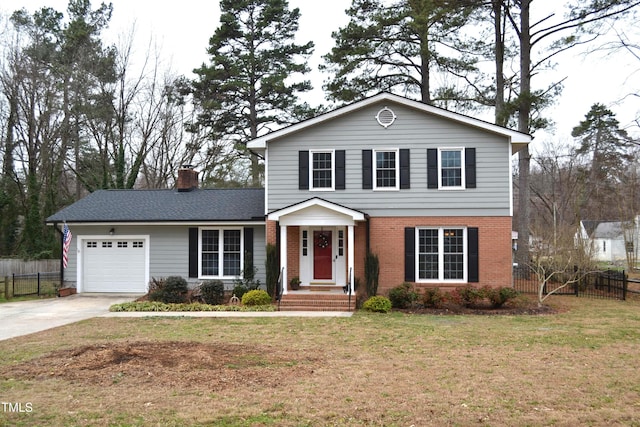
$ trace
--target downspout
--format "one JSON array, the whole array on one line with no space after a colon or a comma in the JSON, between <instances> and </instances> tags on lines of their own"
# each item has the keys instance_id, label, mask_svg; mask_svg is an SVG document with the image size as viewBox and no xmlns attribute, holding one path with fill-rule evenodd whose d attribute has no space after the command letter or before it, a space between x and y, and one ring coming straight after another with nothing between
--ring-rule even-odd
<instances>
[{"instance_id":1,"label":"downspout","mask_svg":"<svg viewBox=\"0 0 640 427\"><path fill-rule=\"evenodd\" d=\"M367 215L365 215L366 238L366 254L370 253L370 217Z\"/></svg>"},{"instance_id":2,"label":"downspout","mask_svg":"<svg viewBox=\"0 0 640 427\"><path fill-rule=\"evenodd\" d=\"M60 235L61 246L60 267L60 288L63 288L64 276L63 254L64 248L64 234L58 227L58 222L54 222L53 226Z\"/></svg>"}]
</instances>

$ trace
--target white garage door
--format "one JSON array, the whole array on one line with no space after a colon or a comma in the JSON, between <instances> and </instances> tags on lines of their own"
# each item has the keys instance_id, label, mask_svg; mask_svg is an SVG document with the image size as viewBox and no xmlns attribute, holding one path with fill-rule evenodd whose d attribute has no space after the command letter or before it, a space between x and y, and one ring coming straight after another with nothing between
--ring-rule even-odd
<instances>
[{"instance_id":1,"label":"white garage door","mask_svg":"<svg viewBox=\"0 0 640 427\"><path fill-rule=\"evenodd\" d=\"M141 293L146 292L146 251L145 246L147 242L142 239L97 239L83 241L83 281L82 292L99 292L122 293L130 292Z\"/></svg>"}]
</instances>

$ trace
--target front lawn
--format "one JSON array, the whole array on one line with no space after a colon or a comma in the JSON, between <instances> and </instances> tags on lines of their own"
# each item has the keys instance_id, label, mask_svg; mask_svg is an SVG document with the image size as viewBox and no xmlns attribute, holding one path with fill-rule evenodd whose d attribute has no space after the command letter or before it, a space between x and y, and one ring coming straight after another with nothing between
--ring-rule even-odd
<instances>
[{"instance_id":1,"label":"front lawn","mask_svg":"<svg viewBox=\"0 0 640 427\"><path fill-rule=\"evenodd\" d=\"M266 426L382 425L387 426L466 425L640 425L640 371L636 365L640 347L640 302L579 299L574 297L551 297L551 303L558 314L508 316L385 314L356 313L352 318L191 318L178 317L97 318L23 337L0 341L0 400L14 404L0 409L0 425L61 425L183 426L187 425Z\"/></svg>"}]
</instances>

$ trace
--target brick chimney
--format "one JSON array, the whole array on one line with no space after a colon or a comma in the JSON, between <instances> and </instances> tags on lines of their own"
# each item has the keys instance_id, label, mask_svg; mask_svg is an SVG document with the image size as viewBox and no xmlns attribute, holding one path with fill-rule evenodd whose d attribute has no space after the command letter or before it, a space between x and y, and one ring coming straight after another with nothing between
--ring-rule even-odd
<instances>
[{"instance_id":1,"label":"brick chimney","mask_svg":"<svg viewBox=\"0 0 640 427\"><path fill-rule=\"evenodd\" d=\"M191 191L198 188L198 172L194 170L191 165L182 165L178 171L177 188L178 192L186 192Z\"/></svg>"}]
</instances>

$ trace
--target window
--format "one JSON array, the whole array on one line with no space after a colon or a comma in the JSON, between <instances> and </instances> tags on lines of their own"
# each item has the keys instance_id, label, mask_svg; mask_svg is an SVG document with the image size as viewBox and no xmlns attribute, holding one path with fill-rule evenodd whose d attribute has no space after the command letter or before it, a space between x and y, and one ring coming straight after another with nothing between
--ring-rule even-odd
<instances>
[{"instance_id":1,"label":"window","mask_svg":"<svg viewBox=\"0 0 640 427\"><path fill-rule=\"evenodd\" d=\"M236 277L241 275L242 267L242 231L239 229L202 229L200 233L200 276L207 277Z\"/></svg>"},{"instance_id":2,"label":"window","mask_svg":"<svg viewBox=\"0 0 640 427\"><path fill-rule=\"evenodd\" d=\"M417 278L421 281L447 281L466 282L466 258L467 234L465 228L420 228L417 233Z\"/></svg>"},{"instance_id":3,"label":"window","mask_svg":"<svg viewBox=\"0 0 640 427\"><path fill-rule=\"evenodd\" d=\"M87 248L97 248L97 242L95 241L87 241L86 246L87 244Z\"/></svg>"},{"instance_id":4,"label":"window","mask_svg":"<svg viewBox=\"0 0 640 427\"><path fill-rule=\"evenodd\" d=\"M308 256L308 232L307 230L303 230L302 233L302 255L304 256Z\"/></svg>"},{"instance_id":5,"label":"window","mask_svg":"<svg viewBox=\"0 0 640 427\"><path fill-rule=\"evenodd\" d=\"M124 241L118 241L117 243L117 247L120 248L127 248L128 246L128 242Z\"/></svg>"},{"instance_id":6,"label":"window","mask_svg":"<svg viewBox=\"0 0 640 427\"><path fill-rule=\"evenodd\" d=\"M398 150L386 150L384 151L375 151L375 189L398 189L399 176L398 178L399 170L397 166Z\"/></svg>"},{"instance_id":7,"label":"window","mask_svg":"<svg viewBox=\"0 0 640 427\"><path fill-rule=\"evenodd\" d=\"M311 163L310 167L311 173L311 188L314 190L334 190L334 163L333 159L334 151L311 151L310 159Z\"/></svg>"},{"instance_id":8,"label":"window","mask_svg":"<svg viewBox=\"0 0 640 427\"><path fill-rule=\"evenodd\" d=\"M439 176L440 188L464 188L465 177L464 176L465 171L464 164L464 149L440 149L439 152L440 159L439 160L440 167L439 172Z\"/></svg>"}]
</instances>

